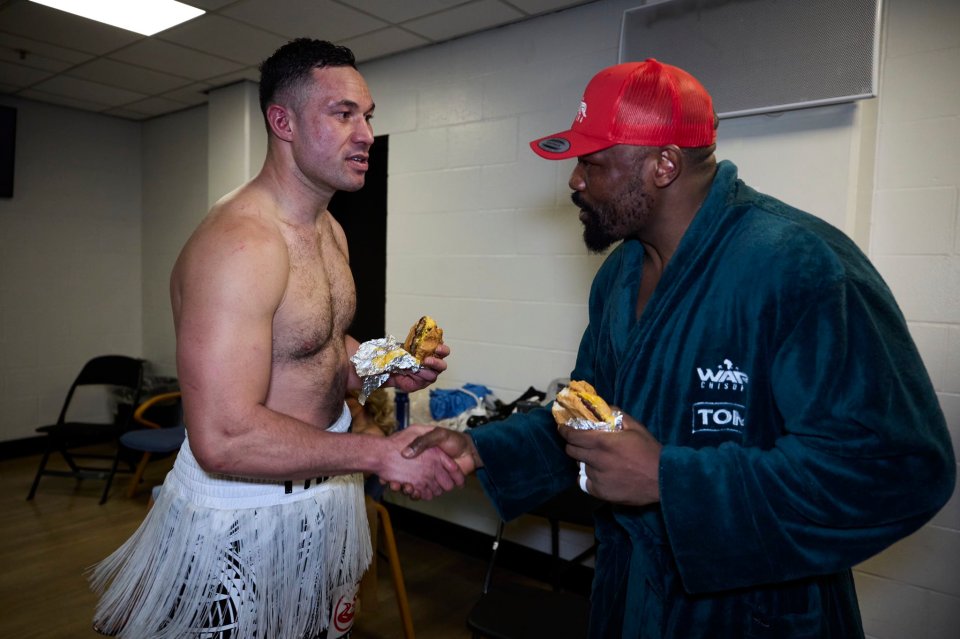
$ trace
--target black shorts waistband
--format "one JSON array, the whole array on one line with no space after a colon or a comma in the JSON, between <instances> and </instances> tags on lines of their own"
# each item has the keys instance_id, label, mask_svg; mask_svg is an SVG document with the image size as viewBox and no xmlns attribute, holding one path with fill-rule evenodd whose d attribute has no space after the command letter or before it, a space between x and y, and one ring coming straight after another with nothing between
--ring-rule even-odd
<instances>
[{"instance_id":1,"label":"black shorts waistband","mask_svg":"<svg viewBox=\"0 0 960 639\"><path fill-rule=\"evenodd\" d=\"M318 485L323 483L331 479L331 476L324 476L305 480L303 481L303 490L308 490L313 482ZM294 480L288 480L284 482L284 490L285 494L292 494L294 489ZM299 484L299 480L297 480L296 484Z\"/></svg>"}]
</instances>

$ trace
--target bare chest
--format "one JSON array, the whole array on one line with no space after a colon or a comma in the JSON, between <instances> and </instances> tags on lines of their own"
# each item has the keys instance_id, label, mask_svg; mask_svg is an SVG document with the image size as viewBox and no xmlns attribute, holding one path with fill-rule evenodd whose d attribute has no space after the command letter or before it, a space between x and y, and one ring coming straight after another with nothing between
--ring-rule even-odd
<instances>
[{"instance_id":1,"label":"bare chest","mask_svg":"<svg viewBox=\"0 0 960 639\"><path fill-rule=\"evenodd\" d=\"M315 359L328 359L322 356L324 352L339 353L343 348L343 338L353 318L355 310L355 288L347 257L331 236L291 234L288 238L289 266L288 282L283 300L274 317L274 360L280 362L305 362Z\"/></svg>"}]
</instances>

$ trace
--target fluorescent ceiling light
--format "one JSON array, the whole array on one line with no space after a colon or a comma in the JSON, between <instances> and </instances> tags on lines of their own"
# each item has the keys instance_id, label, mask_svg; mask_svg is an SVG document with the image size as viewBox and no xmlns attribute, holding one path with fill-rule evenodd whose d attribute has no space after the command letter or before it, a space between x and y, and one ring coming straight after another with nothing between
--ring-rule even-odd
<instances>
[{"instance_id":1,"label":"fluorescent ceiling light","mask_svg":"<svg viewBox=\"0 0 960 639\"><path fill-rule=\"evenodd\" d=\"M149 36L206 13L203 10L172 0L31 0L39 4Z\"/></svg>"}]
</instances>

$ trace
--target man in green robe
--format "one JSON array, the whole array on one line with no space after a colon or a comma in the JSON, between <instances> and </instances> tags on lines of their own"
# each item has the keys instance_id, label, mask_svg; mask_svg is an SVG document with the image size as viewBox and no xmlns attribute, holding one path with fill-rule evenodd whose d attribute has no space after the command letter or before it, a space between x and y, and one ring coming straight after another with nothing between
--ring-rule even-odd
<instances>
[{"instance_id":1,"label":"man in green robe","mask_svg":"<svg viewBox=\"0 0 960 639\"><path fill-rule=\"evenodd\" d=\"M597 273L589 297L589 319L570 378L591 382L602 397L623 411L623 431L611 433L557 427L547 407L462 433L439 429L414 441L406 456L439 445L468 472L475 471L500 514L509 520L566 489L577 480L577 461L585 464L583 488L604 502L595 519L599 545L591 604L590 637L705 639L767 637L851 639L864 636L850 568L919 528L945 504L954 489L956 466L948 431L932 385L893 296L866 257L844 234L821 220L755 191L738 179L735 165L714 159L717 120L707 91L686 71L652 60L608 67L590 81L571 129L530 143L536 153L548 159L578 158L569 181L589 249L602 250L620 241Z\"/></svg>"}]
</instances>

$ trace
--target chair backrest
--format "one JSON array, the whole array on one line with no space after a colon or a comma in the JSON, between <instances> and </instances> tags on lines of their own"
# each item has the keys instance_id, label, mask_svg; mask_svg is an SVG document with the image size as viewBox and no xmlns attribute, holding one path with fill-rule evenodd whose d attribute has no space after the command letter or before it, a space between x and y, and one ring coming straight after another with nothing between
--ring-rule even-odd
<instances>
[{"instance_id":1,"label":"chair backrest","mask_svg":"<svg viewBox=\"0 0 960 639\"><path fill-rule=\"evenodd\" d=\"M150 397L137 407L132 418L140 425L155 428L169 428L178 426L183 423L183 416L181 396L181 391L173 391L163 393Z\"/></svg>"},{"instance_id":2,"label":"chair backrest","mask_svg":"<svg viewBox=\"0 0 960 639\"><path fill-rule=\"evenodd\" d=\"M88 361L81 370L69 389L58 418L58 423L63 423L77 387L91 385L106 385L129 389L131 395L131 406L138 405L143 382L144 360L120 355L107 355L96 357Z\"/></svg>"}]
</instances>

